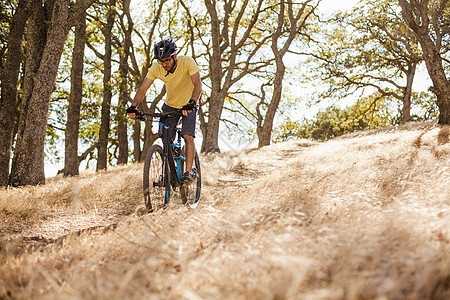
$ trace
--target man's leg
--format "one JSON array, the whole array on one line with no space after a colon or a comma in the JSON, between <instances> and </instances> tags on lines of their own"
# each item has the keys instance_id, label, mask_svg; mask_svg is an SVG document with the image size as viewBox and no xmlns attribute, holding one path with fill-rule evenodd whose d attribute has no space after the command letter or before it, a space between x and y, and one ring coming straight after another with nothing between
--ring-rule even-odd
<instances>
[{"instance_id":1,"label":"man's leg","mask_svg":"<svg viewBox=\"0 0 450 300\"><path fill-rule=\"evenodd\" d=\"M191 171L193 166L195 152L195 148L194 137L190 135L185 134L183 137L185 141L185 150L186 166L185 170L187 171Z\"/></svg>"},{"instance_id":2,"label":"man's leg","mask_svg":"<svg viewBox=\"0 0 450 300\"><path fill-rule=\"evenodd\" d=\"M194 140L195 136L196 116L197 110L195 107L194 110L187 115L182 117L182 130L181 134L185 141L185 154L186 164L185 173L182 180L188 181L192 181L193 179L192 169L194 161L195 151L195 145Z\"/></svg>"}]
</instances>

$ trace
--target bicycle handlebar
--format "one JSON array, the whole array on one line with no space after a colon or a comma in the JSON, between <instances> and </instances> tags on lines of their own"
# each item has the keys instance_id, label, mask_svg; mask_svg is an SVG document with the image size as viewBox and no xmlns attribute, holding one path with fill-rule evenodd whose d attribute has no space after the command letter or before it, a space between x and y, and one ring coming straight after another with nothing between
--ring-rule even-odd
<instances>
[{"instance_id":1,"label":"bicycle handlebar","mask_svg":"<svg viewBox=\"0 0 450 300\"><path fill-rule=\"evenodd\" d=\"M173 115L181 115L182 111L181 109L177 109L177 110L161 113L150 113L144 112L136 113L136 118L143 121L146 121L147 119L148 118L144 116L150 116L154 118L159 118L168 116Z\"/></svg>"}]
</instances>

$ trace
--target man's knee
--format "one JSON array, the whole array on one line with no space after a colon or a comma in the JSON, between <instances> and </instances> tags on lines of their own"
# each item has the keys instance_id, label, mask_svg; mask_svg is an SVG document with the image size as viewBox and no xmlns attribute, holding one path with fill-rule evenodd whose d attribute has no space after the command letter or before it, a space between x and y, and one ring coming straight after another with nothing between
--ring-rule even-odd
<instances>
[{"instance_id":1,"label":"man's knee","mask_svg":"<svg viewBox=\"0 0 450 300\"><path fill-rule=\"evenodd\" d=\"M185 141L186 144L194 143L194 137L190 135L186 134L184 135L183 136L183 137Z\"/></svg>"}]
</instances>

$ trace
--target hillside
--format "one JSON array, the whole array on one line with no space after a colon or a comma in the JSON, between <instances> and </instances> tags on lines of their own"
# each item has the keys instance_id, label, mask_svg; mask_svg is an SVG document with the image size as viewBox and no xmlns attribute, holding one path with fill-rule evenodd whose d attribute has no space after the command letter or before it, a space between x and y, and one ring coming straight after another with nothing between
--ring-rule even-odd
<instances>
[{"instance_id":1,"label":"hillside","mask_svg":"<svg viewBox=\"0 0 450 300\"><path fill-rule=\"evenodd\" d=\"M408 125L389 129L355 133L322 143L306 140L294 140L265 147L202 157L203 185L201 204L194 211L174 200L167 210L143 215L143 199L141 189L142 163L114 168L99 174L88 172L73 178L54 178L45 186L0 190L0 299L293 299L450 299L450 155L449 128L428 123Z\"/></svg>"}]
</instances>

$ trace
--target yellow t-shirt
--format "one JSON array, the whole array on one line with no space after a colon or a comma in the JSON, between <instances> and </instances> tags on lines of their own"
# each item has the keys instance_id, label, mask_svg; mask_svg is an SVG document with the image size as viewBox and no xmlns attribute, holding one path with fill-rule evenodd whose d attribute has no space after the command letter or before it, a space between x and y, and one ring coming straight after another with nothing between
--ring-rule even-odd
<instances>
[{"instance_id":1,"label":"yellow t-shirt","mask_svg":"<svg viewBox=\"0 0 450 300\"><path fill-rule=\"evenodd\" d=\"M181 108L189 102L194 88L191 78L191 76L199 71L199 68L193 58L186 56L177 56L177 66L174 73L169 73L166 77L167 71L158 63L154 63L149 70L146 77L152 80L159 79L163 81L166 86L167 96L164 104L174 108Z\"/></svg>"}]
</instances>

